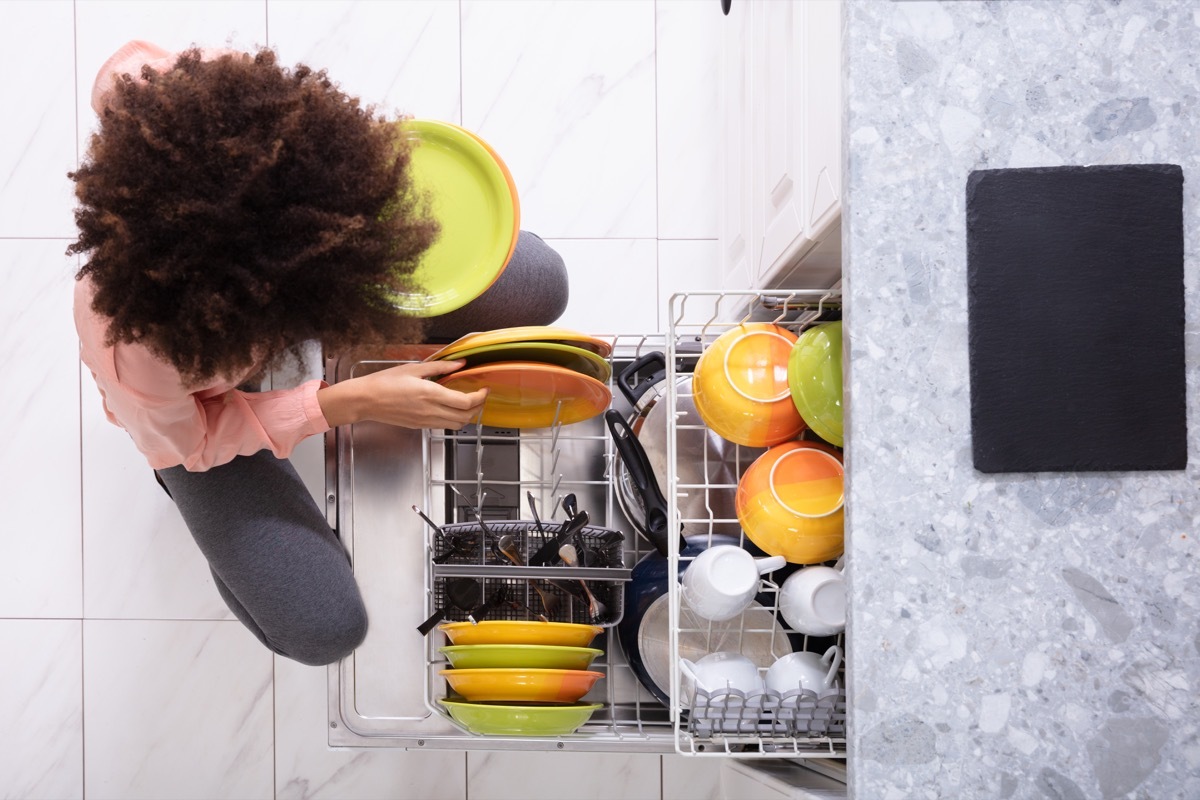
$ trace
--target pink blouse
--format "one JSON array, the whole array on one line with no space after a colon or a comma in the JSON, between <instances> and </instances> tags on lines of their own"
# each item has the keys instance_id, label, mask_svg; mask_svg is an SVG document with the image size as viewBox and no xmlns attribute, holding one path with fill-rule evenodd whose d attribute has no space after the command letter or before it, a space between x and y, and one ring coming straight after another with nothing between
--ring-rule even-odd
<instances>
[{"instance_id":1,"label":"pink blouse","mask_svg":"<svg viewBox=\"0 0 1200 800\"><path fill-rule=\"evenodd\" d=\"M315 395L326 383L314 379L295 388L253 394L234 389L240 381L217 380L203 387L185 387L177 371L139 344L105 345L108 321L90 308L94 290L89 278L75 283L74 318L81 345L81 358L96 380L108 420L126 430L153 469L183 465L188 471L201 471L268 448L279 458L287 457L303 438L330 430ZM114 74L129 73L137 78L142 64L168 69L176 56L154 45L137 41L126 44L102 66L92 90L92 106L99 113Z\"/></svg>"}]
</instances>

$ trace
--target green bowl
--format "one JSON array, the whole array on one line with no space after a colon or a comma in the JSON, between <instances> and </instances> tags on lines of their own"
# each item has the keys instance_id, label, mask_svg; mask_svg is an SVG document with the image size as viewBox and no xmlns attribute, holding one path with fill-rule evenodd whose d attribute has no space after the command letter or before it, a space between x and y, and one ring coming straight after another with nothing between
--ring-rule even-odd
<instances>
[{"instance_id":1,"label":"green bowl","mask_svg":"<svg viewBox=\"0 0 1200 800\"><path fill-rule=\"evenodd\" d=\"M794 404L808 427L824 440L838 447L844 446L842 402L843 396L842 351L843 344L842 323L839 321L818 325L808 329L800 335L790 354L788 364L788 382Z\"/></svg>"},{"instance_id":2,"label":"green bowl","mask_svg":"<svg viewBox=\"0 0 1200 800\"><path fill-rule=\"evenodd\" d=\"M572 733L586 722L602 704L548 705L543 706L523 705L503 705L461 702L442 699L440 703L444 706L455 721L472 733L490 735L553 737Z\"/></svg>"},{"instance_id":3,"label":"green bowl","mask_svg":"<svg viewBox=\"0 0 1200 800\"><path fill-rule=\"evenodd\" d=\"M507 668L586 670L597 656L603 654L602 650L593 648L539 645L496 645L454 645L441 647L438 651L446 656L452 667L459 669L484 669Z\"/></svg>"}]
</instances>

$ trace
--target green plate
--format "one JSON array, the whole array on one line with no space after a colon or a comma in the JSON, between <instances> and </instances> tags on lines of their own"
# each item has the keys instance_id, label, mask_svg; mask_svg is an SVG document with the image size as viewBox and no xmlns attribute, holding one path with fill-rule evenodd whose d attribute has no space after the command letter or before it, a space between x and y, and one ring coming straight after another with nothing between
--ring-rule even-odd
<instances>
[{"instance_id":1,"label":"green plate","mask_svg":"<svg viewBox=\"0 0 1200 800\"><path fill-rule=\"evenodd\" d=\"M552 737L572 733L587 721L602 704L550 705L541 706L521 705L502 705L439 700L453 719L473 734Z\"/></svg>"},{"instance_id":2,"label":"green plate","mask_svg":"<svg viewBox=\"0 0 1200 800\"><path fill-rule=\"evenodd\" d=\"M459 669L517 668L586 670L597 656L603 653L601 649L577 647L529 645L452 645L438 649L446 656L452 667Z\"/></svg>"},{"instance_id":3,"label":"green plate","mask_svg":"<svg viewBox=\"0 0 1200 800\"><path fill-rule=\"evenodd\" d=\"M572 345L549 342L514 342L479 347L455 353L452 358L467 360L464 369L498 362L519 361L545 363L563 367L605 383L609 381L612 371L610 363L604 358L592 352Z\"/></svg>"},{"instance_id":4,"label":"green plate","mask_svg":"<svg viewBox=\"0 0 1200 800\"><path fill-rule=\"evenodd\" d=\"M842 352L843 345L842 323L838 321L815 326L804 331L799 337L790 354L788 364L788 382L793 402L806 424L824 440L840 448L844 443L842 399L843 395Z\"/></svg>"},{"instance_id":5,"label":"green plate","mask_svg":"<svg viewBox=\"0 0 1200 800\"><path fill-rule=\"evenodd\" d=\"M402 124L405 136L414 141L410 168L414 189L430 196L432 214L441 226L440 234L423 256L413 278L420 291L391 297L393 304L403 312L422 317L442 315L465 305L488 289L506 266L517 218L516 203L503 171L484 145L463 128L430 120L411 120Z\"/></svg>"}]
</instances>

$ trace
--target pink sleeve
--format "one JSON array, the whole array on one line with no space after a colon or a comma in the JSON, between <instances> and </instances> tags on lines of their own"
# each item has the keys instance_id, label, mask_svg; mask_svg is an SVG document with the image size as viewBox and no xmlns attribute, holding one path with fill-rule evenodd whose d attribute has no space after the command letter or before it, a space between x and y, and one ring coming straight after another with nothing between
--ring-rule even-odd
<instances>
[{"instance_id":1,"label":"pink sleeve","mask_svg":"<svg viewBox=\"0 0 1200 800\"><path fill-rule=\"evenodd\" d=\"M280 459L289 456L296 445L306 437L329 430L315 393L326 384L316 379L294 388L260 393L217 388L192 393L183 387L175 370L138 345L118 345L112 350L115 380L102 387L106 406L118 423L127 430L152 467L158 469L182 464L188 471L203 471L232 460L239 455L249 455L268 448Z\"/></svg>"}]
</instances>

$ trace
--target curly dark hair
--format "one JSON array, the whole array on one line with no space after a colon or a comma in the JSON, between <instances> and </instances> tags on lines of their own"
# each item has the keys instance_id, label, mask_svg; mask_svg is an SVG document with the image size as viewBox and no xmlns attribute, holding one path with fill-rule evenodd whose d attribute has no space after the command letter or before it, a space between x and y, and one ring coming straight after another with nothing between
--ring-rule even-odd
<instances>
[{"instance_id":1,"label":"curly dark hair","mask_svg":"<svg viewBox=\"0 0 1200 800\"><path fill-rule=\"evenodd\" d=\"M143 66L140 82L127 74L116 80L82 166L68 175L76 183L78 238L67 251L88 256L76 279L90 278L96 288L92 310L109 319L108 343L140 343L174 366L188 385L245 374L256 366L276 364L312 339L334 350L356 345L417 340L422 328L420 320L400 314L385 300L388 292L415 290L412 273L438 231L427 204L409 182L410 149L395 125L343 92L320 70L280 67L271 49L204 60L198 48L181 52L171 69L159 72Z\"/></svg>"}]
</instances>

